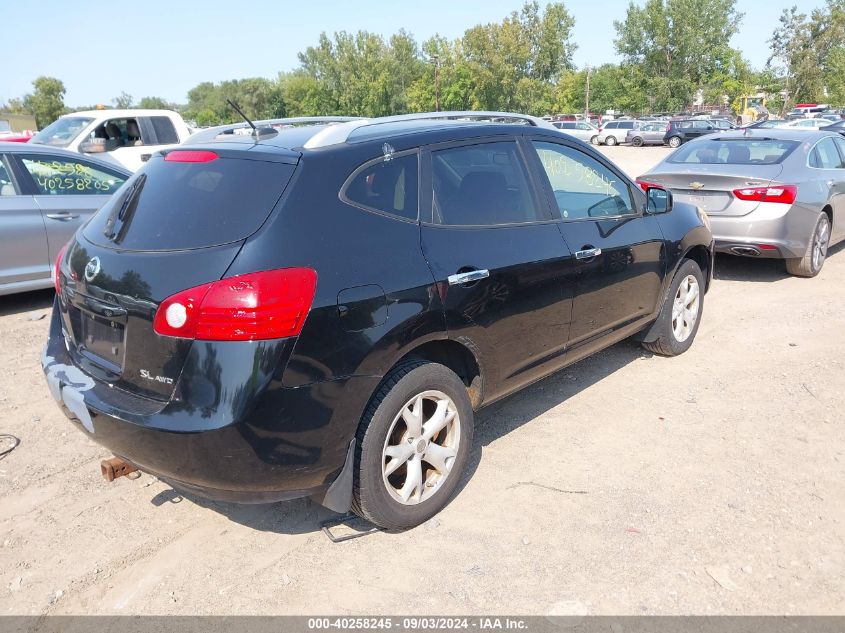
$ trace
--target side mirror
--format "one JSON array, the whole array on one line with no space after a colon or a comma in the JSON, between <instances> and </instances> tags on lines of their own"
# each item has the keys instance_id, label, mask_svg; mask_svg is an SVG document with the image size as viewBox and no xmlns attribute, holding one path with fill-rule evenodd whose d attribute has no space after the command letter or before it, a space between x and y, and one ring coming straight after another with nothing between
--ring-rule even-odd
<instances>
[{"instance_id":1,"label":"side mirror","mask_svg":"<svg viewBox=\"0 0 845 633\"><path fill-rule=\"evenodd\" d=\"M102 153L106 152L106 139L94 138L83 142L79 146L79 151L83 153Z\"/></svg>"},{"instance_id":2,"label":"side mirror","mask_svg":"<svg viewBox=\"0 0 845 633\"><path fill-rule=\"evenodd\" d=\"M673 198L670 191L659 187L651 186L646 189L647 204L646 202L646 213L653 215L667 213L671 212L673 205Z\"/></svg>"}]
</instances>

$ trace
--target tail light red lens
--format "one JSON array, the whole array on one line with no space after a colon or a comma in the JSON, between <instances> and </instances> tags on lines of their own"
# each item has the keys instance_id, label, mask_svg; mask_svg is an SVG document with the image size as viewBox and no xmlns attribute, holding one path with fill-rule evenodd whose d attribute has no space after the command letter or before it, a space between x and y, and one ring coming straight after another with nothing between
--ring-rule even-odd
<instances>
[{"instance_id":1,"label":"tail light red lens","mask_svg":"<svg viewBox=\"0 0 845 633\"><path fill-rule=\"evenodd\" d=\"M793 185L776 185L778 186L742 188L734 190L733 195L739 199L747 201L768 202L790 204L794 203L797 196L797 186Z\"/></svg>"},{"instance_id":2,"label":"tail light red lens","mask_svg":"<svg viewBox=\"0 0 845 633\"><path fill-rule=\"evenodd\" d=\"M247 341L291 337L299 334L312 305L318 275L311 268L290 268L239 275L182 291L164 300L159 306L154 318L154 331L160 335L200 340Z\"/></svg>"},{"instance_id":3,"label":"tail light red lens","mask_svg":"<svg viewBox=\"0 0 845 633\"><path fill-rule=\"evenodd\" d=\"M652 188L657 187L655 188L666 189L663 185L639 179L636 179L636 184L640 186L640 188L644 191L651 187Z\"/></svg>"},{"instance_id":4,"label":"tail light red lens","mask_svg":"<svg viewBox=\"0 0 845 633\"><path fill-rule=\"evenodd\" d=\"M53 272L53 276L54 286L57 294L61 292L61 278L60 274L61 264L67 249L67 245L65 245L59 252L55 262Z\"/></svg>"},{"instance_id":5,"label":"tail light red lens","mask_svg":"<svg viewBox=\"0 0 845 633\"><path fill-rule=\"evenodd\" d=\"M177 162L200 163L215 161L219 156L215 152L203 150L176 150L166 153L164 160L168 162Z\"/></svg>"}]
</instances>

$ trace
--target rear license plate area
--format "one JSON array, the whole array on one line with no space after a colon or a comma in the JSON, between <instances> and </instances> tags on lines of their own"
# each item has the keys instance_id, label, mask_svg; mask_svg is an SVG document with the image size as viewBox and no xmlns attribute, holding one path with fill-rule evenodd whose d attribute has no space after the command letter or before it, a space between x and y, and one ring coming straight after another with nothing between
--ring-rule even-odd
<instances>
[{"instance_id":1,"label":"rear license plate area","mask_svg":"<svg viewBox=\"0 0 845 633\"><path fill-rule=\"evenodd\" d=\"M124 340L125 328L122 324L114 322L104 318L82 312L80 321L82 337L77 350L91 361L102 366L107 369L116 373L120 373L123 367L124 357Z\"/></svg>"}]
</instances>

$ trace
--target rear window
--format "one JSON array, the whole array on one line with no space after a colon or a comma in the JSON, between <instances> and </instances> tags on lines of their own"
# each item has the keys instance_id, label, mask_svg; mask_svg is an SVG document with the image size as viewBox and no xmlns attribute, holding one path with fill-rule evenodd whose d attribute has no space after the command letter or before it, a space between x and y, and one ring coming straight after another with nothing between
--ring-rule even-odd
<instances>
[{"instance_id":1,"label":"rear window","mask_svg":"<svg viewBox=\"0 0 845 633\"><path fill-rule=\"evenodd\" d=\"M256 231L267 218L289 182L295 167L287 164L253 160L222 158L202 163L168 162L157 156L145 165L92 219L83 231L86 239L103 246L132 250L174 250L206 247L242 240Z\"/></svg>"},{"instance_id":2,"label":"rear window","mask_svg":"<svg viewBox=\"0 0 845 633\"><path fill-rule=\"evenodd\" d=\"M671 163L696 164L737 164L741 165L770 164L779 164L798 146L800 142L788 140L758 139L739 139L721 140L715 139L683 146L666 160Z\"/></svg>"},{"instance_id":3,"label":"rear window","mask_svg":"<svg viewBox=\"0 0 845 633\"><path fill-rule=\"evenodd\" d=\"M155 133L157 144L179 144L179 138L172 121L167 116L154 116L149 118Z\"/></svg>"}]
</instances>

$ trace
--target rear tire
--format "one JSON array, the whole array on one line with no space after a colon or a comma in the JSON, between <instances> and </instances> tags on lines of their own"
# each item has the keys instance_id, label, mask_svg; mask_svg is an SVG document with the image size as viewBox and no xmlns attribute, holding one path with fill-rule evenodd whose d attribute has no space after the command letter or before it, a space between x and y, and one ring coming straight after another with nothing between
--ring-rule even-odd
<instances>
[{"instance_id":1,"label":"rear tire","mask_svg":"<svg viewBox=\"0 0 845 633\"><path fill-rule=\"evenodd\" d=\"M830 221L826 213L822 212L817 219L808 243L807 250L802 258L786 258L786 268L789 273L795 276L806 277L814 277L821 271L826 257L830 234Z\"/></svg>"},{"instance_id":2,"label":"rear tire","mask_svg":"<svg viewBox=\"0 0 845 633\"><path fill-rule=\"evenodd\" d=\"M676 356L686 351L692 344L697 332L703 311L704 289L704 275L696 261L687 259L681 265L675 274L666 300L655 324L658 336L653 342L642 342L643 347L653 353L665 356Z\"/></svg>"},{"instance_id":3,"label":"rear tire","mask_svg":"<svg viewBox=\"0 0 845 633\"><path fill-rule=\"evenodd\" d=\"M634 137L632 140L632 146L636 147L640 147L643 146L643 139L640 137Z\"/></svg>"},{"instance_id":4,"label":"rear tire","mask_svg":"<svg viewBox=\"0 0 845 633\"><path fill-rule=\"evenodd\" d=\"M608 136L605 140L605 144L608 146L614 146L618 143L617 142L616 138L612 136Z\"/></svg>"},{"instance_id":5,"label":"rear tire","mask_svg":"<svg viewBox=\"0 0 845 633\"><path fill-rule=\"evenodd\" d=\"M421 360L412 360L396 366L385 378L373 397L360 423L357 433L352 511L376 525L389 530L402 530L414 527L426 521L446 506L459 483L470 453L473 431L473 413L466 387L455 373L443 365Z\"/></svg>"},{"instance_id":6,"label":"rear tire","mask_svg":"<svg viewBox=\"0 0 845 633\"><path fill-rule=\"evenodd\" d=\"M676 148L679 147L682 143L681 138L676 136L672 136L668 141L668 145L672 148Z\"/></svg>"}]
</instances>

